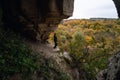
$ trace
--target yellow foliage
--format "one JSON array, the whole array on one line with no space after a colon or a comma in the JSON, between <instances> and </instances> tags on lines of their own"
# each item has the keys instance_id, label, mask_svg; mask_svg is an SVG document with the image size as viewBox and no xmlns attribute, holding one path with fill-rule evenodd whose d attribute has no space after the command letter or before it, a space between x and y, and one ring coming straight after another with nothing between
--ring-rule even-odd
<instances>
[{"instance_id":1,"label":"yellow foliage","mask_svg":"<svg viewBox=\"0 0 120 80\"><path fill-rule=\"evenodd\" d=\"M49 37L48 41L53 44L53 39L54 33L52 32L49 36Z\"/></svg>"},{"instance_id":2,"label":"yellow foliage","mask_svg":"<svg viewBox=\"0 0 120 80\"><path fill-rule=\"evenodd\" d=\"M92 47L90 49L91 53L95 54L96 52L94 51L97 51L99 53L105 50L109 50L111 49L115 50L119 50L118 47L115 47L120 45L120 25L117 24L115 20L111 20L101 21L103 20L97 21L98 20L94 21L88 20L82 19L84 20L70 20L66 21L62 24L59 24L58 28L55 32L57 33L59 46L63 48L64 50L69 52L69 45L72 40L73 39L76 32L80 32L84 33L85 38L87 43L87 47L88 46ZM51 33L50 38L51 43L53 39L53 33ZM79 52L79 50L76 51Z\"/></svg>"},{"instance_id":3,"label":"yellow foliage","mask_svg":"<svg viewBox=\"0 0 120 80\"><path fill-rule=\"evenodd\" d=\"M91 36L86 36L86 40L88 44L89 43L93 40Z\"/></svg>"},{"instance_id":4,"label":"yellow foliage","mask_svg":"<svg viewBox=\"0 0 120 80\"><path fill-rule=\"evenodd\" d=\"M93 20L87 20L83 19L85 20L70 20L66 21L62 24L59 24L58 28L55 32L57 33L58 41L58 46L61 52L67 52L71 54L74 58L69 61L73 62L71 61L74 60L78 62L81 62L86 63L97 57L96 61L93 61L89 63L90 65L88 68L89 68L87 71L90 70L90 67L92 72L90 73L93 73L93 69L95 69L96 73L101 69L105 68L107 63L108 57L109 57L115 53L120 50L120 27L115 20L97 20L91 21ZM53 33L51 33L49 41L53 42ZM92 64L92 67L91 65Z\"/></svg>"}]
</instances>

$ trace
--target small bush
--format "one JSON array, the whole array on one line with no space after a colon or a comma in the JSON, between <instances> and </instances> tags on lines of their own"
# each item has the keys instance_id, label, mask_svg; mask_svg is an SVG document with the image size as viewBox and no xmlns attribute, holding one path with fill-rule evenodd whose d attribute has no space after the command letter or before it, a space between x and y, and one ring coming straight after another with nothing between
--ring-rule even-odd
<instances>
[{"instance_id":1,"label":"small bush","mask_svg":"<svg viewBox=\"0 0 120 80\"><path fill-rule=\"evenodd\" d=\"M61 69L61 68L55 60L51 59L47 59L43 56L40 56L42 57L38 59L40 59L40 63L38 72L38 76L44 80L72 80L70 75L63 71L63 69Z\"/></svg>"},{"instance_id":2,"label":"small bush","mask_svg":"<svg viewBox=\"0 0 120 80\"><path fill-rule=\"evenodd\" d=\"M70 46L70 54L73 59L74 57L74 61L77 61L82 62L80 61L82 57L83 57L85 53L84 54L86 44L86 40L84 34L80 32L76 32L72 41L71 42L69 48Z\"/></svg>"},{"instance_id":3,"label":"small bush","mask_svg":"<svg viewBox=\"0 0 120 80\"><path fill-rule=\"evenodd\" d=\"M37 65L35 61L36 61L35 56L34 56L30 53L32 52L29 47L25 45L25 44L20 37L20 36L13 32L9 30L5 30L1 28L3 27L0 27L0 78L4 80L12 75L17 74L22 74L24 75L30 73L28 74L32 74L37 68Z\"/></svg>"}]
</instances>

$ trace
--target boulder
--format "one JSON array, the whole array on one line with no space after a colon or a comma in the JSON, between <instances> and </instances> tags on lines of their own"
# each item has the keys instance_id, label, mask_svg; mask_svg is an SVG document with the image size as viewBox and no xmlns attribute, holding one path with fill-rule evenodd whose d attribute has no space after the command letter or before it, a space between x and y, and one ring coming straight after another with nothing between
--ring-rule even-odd
<instances>
[{"instance_id":1,"label":"boulder","mask_svg":"<svg viewBox=\"0 0 120 80\"><path fill-rule=\"evenodd\" d=\"M98 80L120 80L120 51L118 52L117 53L117 54L110 58L109 61L108 68L107 69L102 71L98 73L96 77L97 79Z\"/></svg>"}]
</instances>

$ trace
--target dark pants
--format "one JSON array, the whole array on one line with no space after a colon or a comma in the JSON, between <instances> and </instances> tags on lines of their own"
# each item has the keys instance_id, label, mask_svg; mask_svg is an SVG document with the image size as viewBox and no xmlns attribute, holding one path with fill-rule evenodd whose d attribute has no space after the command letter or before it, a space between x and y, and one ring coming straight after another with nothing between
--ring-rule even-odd
<instances>
[{"instance_id":1,"label":"dark pants","mask_svg":"<svg viewBox=\"0 0 120 80\"><path fill-rule=\"evenodd\" d=\"M57 46L57 42L54 42L54 47L52 48L56 48Z\"/></svg>"},{"instance_id":2,"label":"dark pants","mask_svg":"<svg viewBox=\"0 0 120 80\"><path fill-rule=\"evenodd\" d=\"M57 37L55 33L54 36L54 47L52 48L56 48L57 46Z\"/></svg>"}]
</instances>

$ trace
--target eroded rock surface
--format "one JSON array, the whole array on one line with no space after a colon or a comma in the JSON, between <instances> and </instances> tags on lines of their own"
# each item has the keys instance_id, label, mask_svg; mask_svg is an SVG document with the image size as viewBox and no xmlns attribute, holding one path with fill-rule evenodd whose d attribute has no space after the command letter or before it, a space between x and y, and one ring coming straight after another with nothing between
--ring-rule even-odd
<instances>
[{"instance_id":1,"label":"eroded rock surface","mask_svg":"<svg viewBox=\"0 0 120 80\"><path fill-rule=\"evenodd\" d=\"M21 33L27 37L32 38L30 39L35 39L39 40L44 41L48 38L49 33L55 30L57 26L57 25L61 20L70 17L68 16L72 16L73 10L73 8L74 0L1 0L0 2L2 7L3 13L3 17L4 25L6 26L14 29L21 32Z\"/></svg>"},{"instance_id":2,"label":"eroded rock surface","mask_svg":"<svg viewBox=\"0 0 120 80\"><path fill-rule=\"evenodd\" d=\"M98 72L97 79L98 80L120 80L120 50L118 53L109 59L108 69L107 67L107 69L102 71L99 73Z\"/></svg>"}]
</instances>

